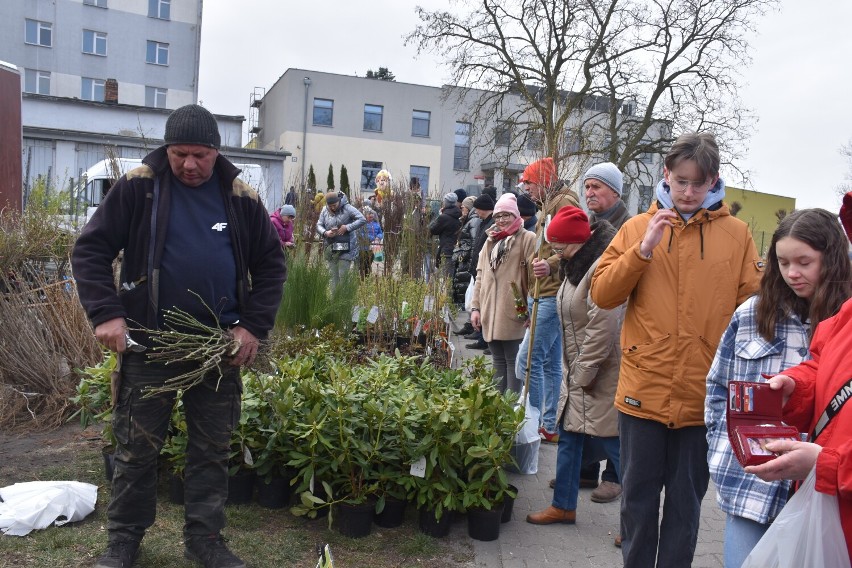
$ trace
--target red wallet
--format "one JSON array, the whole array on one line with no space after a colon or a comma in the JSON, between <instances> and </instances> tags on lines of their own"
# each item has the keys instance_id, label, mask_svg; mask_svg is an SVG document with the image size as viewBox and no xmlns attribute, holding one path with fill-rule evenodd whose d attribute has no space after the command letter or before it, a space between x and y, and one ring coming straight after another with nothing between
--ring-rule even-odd
<instances>
[{"instance_id":1,"label":"red wallet","mask_svg":"<svg viewBox=\"0 0 852 568\"><path fill-rule=\"evenodd\" d=\"M799 432L795 427L784 424L781 419L782 411L782 391L772 390L768 383L740 381L729 381L729 403L727 409L727 424L729 441L741 466L760 465L778 456L765 448L766 443L780 439L800 440Z\"/></svg>"}]
</instances>

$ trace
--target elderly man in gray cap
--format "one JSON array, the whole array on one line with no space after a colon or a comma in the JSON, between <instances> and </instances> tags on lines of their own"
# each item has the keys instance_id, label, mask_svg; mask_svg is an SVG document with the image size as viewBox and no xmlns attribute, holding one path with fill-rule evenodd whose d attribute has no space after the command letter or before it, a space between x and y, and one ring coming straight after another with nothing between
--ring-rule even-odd
<instances>
[{"instance_id":1,"label":"elderly man in gray cap","mask_svg":"<svg viewBox=\"0 0 852 568\"><path fill-rule=\"evenodd\" d=\"M111 501L107 510L108 549L93 565L97 568L130 568L136 559L141 540L155 518L158 457L166 436L176 392L149 393L146 389L164 386L167 380L197 368L199 363L166 364L148 359L151 338L143 329L163 329L165 311L181 309L206 325L227 330L240 346L235 355L181 395L189 432L185 473L185 556L210 568L240 568L246 565L228 549L220 532L225 526L224 506L228 492L228 463L231 433L240 415L241 391L240 366L253 363L259 343L273 327L287 270L279 240L257 192L236 177L240 170L219 154L220 136L215 117L200 105L187 105L172 112L165 125L165 144L144 157L142 165L128 172L113 186L77 240L71 259L80 299L101 345L119 354L120 367L115 392L113 427L117 442ZM124 250L118 290L114 284L112 262Z\"/></svg>"}]
</instances>

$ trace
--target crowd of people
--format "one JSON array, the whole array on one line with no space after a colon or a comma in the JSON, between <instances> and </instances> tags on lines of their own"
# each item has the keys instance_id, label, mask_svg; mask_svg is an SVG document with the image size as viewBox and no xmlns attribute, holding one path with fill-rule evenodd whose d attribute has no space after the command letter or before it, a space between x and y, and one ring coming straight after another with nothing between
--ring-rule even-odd
<instances>
[{"instance_id":1,"label":"crowd of people","mask_svg":"<svg viewBox=\"0 0 852 568\"><path fill-rule=\"evenodd\" d=\"M763 261L746 226L726 206L718 146L710 133L686 133L672 144L651 208L631 217L623 203L623 173L611 162L595 164L582 176L586 212L550 157L533 162L522 172L522 191L497 193L492 187L473 197L460 190L445 194L435 215L418 203L410 212L438 242L431 257L458 304L468 303L470 348L488 348L499 390L526 394L539 413L541 439L558 444L552 504L526 518L531 524L576 523L579 488L593 486L592 502L621 500L618 544L626 567L682 567L692 565L703 498L713 478L719 505L726 514L724 556L726 568L739 568L786 504L791 484L815 469L817 491L837 496L845 541L852 550L852 414L844 407L852 392L852 272L847 235L852 235L852 192L846 195L840 218L819 208L796 211L780 222ZM166 122L165 143L113 187L79 237L71 257L80 298L100 342L119 355L114 387L115 472L107 515L108 546L95 568L129 568L156 513L156 461L164 440L175 393L144 394L188 369L151 362L145 352L151 338L126 324L130 319L152 329L162 328L165 310L178 308L230 333L239 347L228 366L183 394L189 434L185 480L185 556L209 566L237 568L245 566L222 539L230 436L240 412L240 366L252 363L259 343L271 330L286 274L286 253L294 247L295 194L269 216L256 194L237 178L238 170L218 152L220 137L214 116L198 105L175 109ZM384 256L381 211L391 194L389 173L381 171L373 200L357 208L339 191L316 194L317 229L334 288L354 264L367 277L378 254ZM784 420L808 437L802 441L778 440L765 444L775 459L744 468L734 456L727 434L726 414L731 380L765 382L782 393ZM113 279L112 262L124 250L118 292Z\"/></svg>"}]
</instances>

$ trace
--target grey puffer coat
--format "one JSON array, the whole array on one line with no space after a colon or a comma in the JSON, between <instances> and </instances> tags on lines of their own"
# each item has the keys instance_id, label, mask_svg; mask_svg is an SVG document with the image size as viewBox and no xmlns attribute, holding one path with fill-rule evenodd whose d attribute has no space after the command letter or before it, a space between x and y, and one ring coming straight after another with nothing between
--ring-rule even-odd
<instances>
[{"instance_id":1,"label":"grey puffer coat","mask_svg":"<svg viewBox=\"0 0 852 568\"><path fill-rule=\"evenodd\" d=\"M569 261L561 260L560 273L565 278L556 296L563 341L563 381L560 392L557 413L566 431L604 437L618 436L617 415L614 405L614 398L617 386L621 359L620 332L624 314L624 304L612 310L604 310L595 305L589 294L591 279L601 255L617 232L606 220L592 223L593 234L580 250Z\"/></svg>"}]
</instances>

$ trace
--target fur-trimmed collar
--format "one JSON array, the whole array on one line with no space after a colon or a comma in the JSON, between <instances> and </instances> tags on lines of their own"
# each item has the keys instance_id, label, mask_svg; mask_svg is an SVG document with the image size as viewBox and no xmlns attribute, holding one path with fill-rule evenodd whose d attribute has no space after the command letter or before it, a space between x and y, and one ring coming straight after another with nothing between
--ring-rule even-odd
<instances>
[{"instance_id":1,"label":"fur-trimmed collar","mask_svg":"<svg viewBox=\"0 0 852 568\"><path fill-rule=\"evenodd\" d=\"M590 237L571 259L560 261L560 277L569 281L574 286L578 285L591 266L602 254L617 233L616 229L607 220L599 220L591 224L592 233Z\"/></svg>"}]
</instances>

